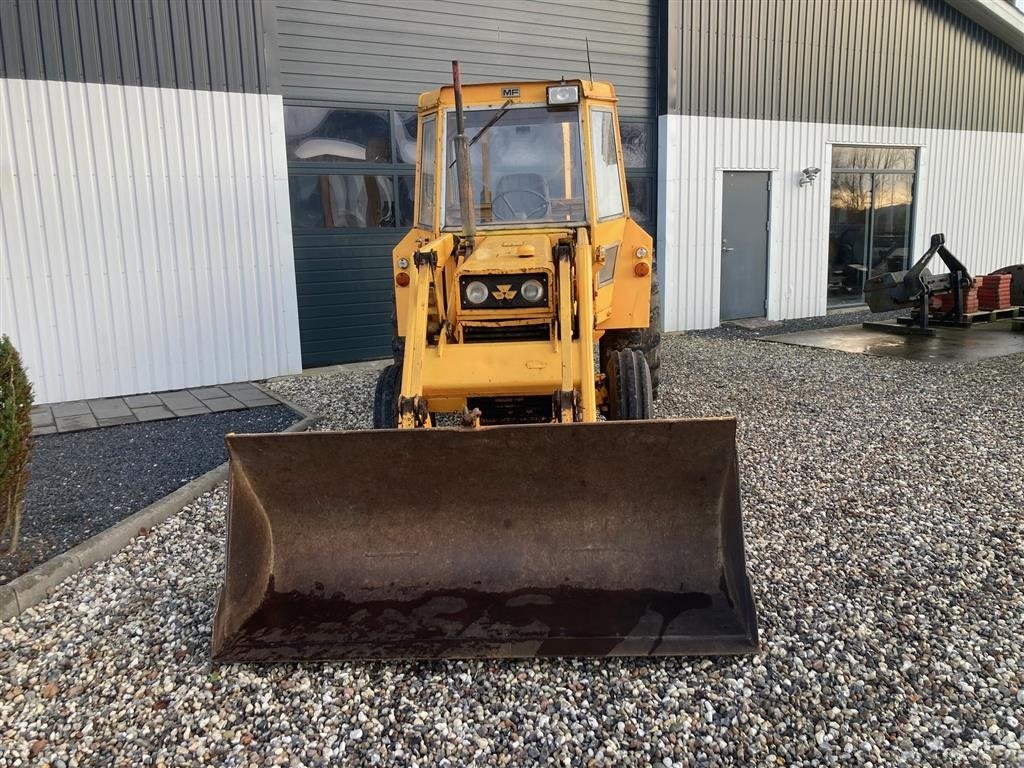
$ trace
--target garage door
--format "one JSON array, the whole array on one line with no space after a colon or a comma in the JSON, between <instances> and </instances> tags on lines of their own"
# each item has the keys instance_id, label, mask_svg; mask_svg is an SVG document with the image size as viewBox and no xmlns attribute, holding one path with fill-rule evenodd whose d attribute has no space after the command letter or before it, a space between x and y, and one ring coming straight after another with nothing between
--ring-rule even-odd
<instances>
[{"instance_id":1,"label":"garage door","mask_svg":"<svg viewBox=\"0 0 1024 768\"><path fill-rule=\"evenodd\" d=\"M391 0L387 3L314 0L277 0L274 23L281 91L284 95L300 329L305 367L378 358L390 355L392 299L390 253L410 223L416 101L419 93L450 82L450 60L459 58L465 81L554 79L587 75L587 41L594 77L615 82L618 93L631 206L635 218L653 229L655 218L655 168L657 41L655 0L491 0L474 4L443 0Z\"/></svg>"}]
</instances>

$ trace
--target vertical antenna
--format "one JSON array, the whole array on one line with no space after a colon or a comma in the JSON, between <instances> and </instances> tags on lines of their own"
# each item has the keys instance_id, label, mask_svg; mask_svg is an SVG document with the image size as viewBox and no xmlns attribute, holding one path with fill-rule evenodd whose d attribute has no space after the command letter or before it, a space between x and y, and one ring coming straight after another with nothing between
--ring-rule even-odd
<instances>
[{"instance_id":1,"label":"vertical antenna","mask_svg":"<svg viewBox=\"0 0 1024 768\"><path fill-rule=\"evenodd\" d=\"M589 44L589 37L585 37L588 68L591 85L593 84L593 75L591 63Z\"/></svg>"}]
</instances>

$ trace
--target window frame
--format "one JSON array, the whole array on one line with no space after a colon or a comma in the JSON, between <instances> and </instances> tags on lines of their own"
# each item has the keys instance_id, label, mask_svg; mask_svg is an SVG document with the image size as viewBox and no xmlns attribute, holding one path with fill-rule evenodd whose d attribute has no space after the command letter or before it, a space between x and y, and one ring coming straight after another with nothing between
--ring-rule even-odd
<instances>
[{"instance_id":1,"label":"window frame","mask_svg":"<svg viewBox=\"0 0 1024 768\"><path fill-rule=\"evenodd\" d=\"M628 176L628 171L646 172L655 170L656 164L656 154L655 150L656 132L656 125L651 119L637 118L624 118L620 117L618 121L620 138L620 142L625 146L622 136L623 132L623 126L632 126L639 125L645 127L649 138L647 164L640 166L630 166L625 163L625 152L623 156L624 167Z\"/></svg>"},{"instance_id":2,"label":"window frame","mask_svg":"<svg viewBox=\"0 0 1024 768\"><path fill-rule=\"evenodd\" d=\"M865 173L918 173L920 168L920 146L914 145L895 144L891 145L885 144L865 144L832 142L830 152L830 172ZM841 150L850 149L885 150L889 149L904 150L911 150L914 154L914 168L898 168L894 169L863 166L834 166L834 155L837 148Z\"/></svg>"},{"instance_id":3,"label":"window frame","mask_svg":"<svg viewBox=\"0 0 1024 768\"><path fill-rule=\"evenodd\" d=\"M417 154L419 150L419 117L417 104L397 104L341 103L327 99L285 99L284 109L291 107L313 107L381 112L389 112L391 163L376 163L356 161L331 163L296 160L287 160L287 173L289 177L293 175L391 175L396 199L396 222L401 222L406 213L399 194L401 178L406 178L413 192L413 210L407 214L412 226L419 227L415 205L415 163L399 162L398 142L394 129L396 114L417 115ZM651 138L649 164L646 168L627 168L623 158L622 171L623 192L628 201L627 179L647 179L649 194L649 223L644 227L652 234L656 234L659 199L659 186L657 182L657 155L658 133L656 120L640 117L622 117L616 108L616 129L621 135L620 126L624 123L640 123L648 125ZM292 223L293 230L305 234L325 233L344 234L401 231L408 227L400 224L393 228L314 227L298 226ZM581 151L586 151L583 121L588 120L580 109ZM592 199L588 174L584 173L584 192L588 202ZM907 146L917 150L917 167L913 173L919 172L921 148L917 146ZM443 184L444 173L438 183ZM435 191L435 197L444 193Z\"/></svg>"},{"instance_id":4,"label":"window frame","mask_svg":"<svg viewBox=\"0 0 1024 768\"><path fill-rule=\"evenodd\" d=\"M868 207L867 230L865 236L868 248L873 243L875 222L875 177L881 175L908 175L912 177L910 188L911 196L907 252L905 253L903 269L908 269L915 258L912 249L915 242L918 213L919 174L921 167L921 156L923 147L919 145L893 144L866 144L835 142L829 142L829 178L830 188L835 174L854 174L867 175L870 179L870 202ZM844 149L851 148L878 149L899 149L912 150L914 154L914 168L890 169L863 167L839 167L832 164L836 147ZM826 284L826 304L830 307L844 306L844 302L832 302ZM829 212L831 228L831 202ZM864 301L862 292L860 304Z\"/></svg>"},{"instance_id":5,"label":"window frame","mask_svg":"<svg viewBox=\"0 0 1024 768\"><path fill-rule=\"evenodd\" d=\"M439 128L441 124L441 110L433 110L417 116L417 143L416 156L420 163L422 170L422 155L424 151L423 133L421 129L422 124L431 119L434 123L433 150L434 156L432 165L434 176L432 186L433 207L429 222L423 221L421 208L423 197L423 191L416 182L415 173L413 175L413 200L414 210L412 219L414 227L426 229L432 232L436 232L443 205L443 181L437 179L438 171L438 153L442 151L439 140ZM425 177L421 172L421 185ZM439 192L439 184L442 191Z\"/></svg>"},{"instance_id":6,"label":"window frame","mask_svg":"<svg viewBox=\"0 0 1024 768\"><path fill-rule=\"evenodd\" d=\"M625 186L624 161L621 150L621 138L619 134L618 118L617 111L614 104L597 102L589 105L587 112L587 117L585 147L590 153L590 178L592 190L590 197L592 202L591 214L595 223L601 223L629 217L628 204L628 197ZM616 149L616 167L619 186L619 212L601 216L597 179L597 168L595 151L601 151L594 147L594 128L597 124L594 117L595 113L607 114L611 121Z\"/></svg>"},{"instance_id":7,"label":"window frame","mask_svg":"<svg viewBox=\"0 0 1024 768\"><path fill-rule=\"evenodd\" d=\"M499 230L512 228L519 229L550 229L554 227L572 227L587 226L590 208L591 190L585 160L587 145L584 135L585 123L583 117L583 109L577 107L577 120L580 156L583 165L582 186L585 218L581 220L561 222L532 222L526 221L476 222L477 230ZM447 123L449 115L455 112L454 108L438 109L439 126L444 126L444 131L439 132L440 155L441 159L440 187L438 198L441 203L438 207L436 219L440 227L440 232L459 231L462 225L445 225L447 191L448 161ZM536 103L521 103L510 105L509 109L519 109L543 107L548 105ZM474 105L463 108L467 112L472 111L495 110L494 106Z\"/></svg>"},{"instance_id":8,"label":"window frame","mask_svg":"<svg viewBox=\"0 0 1024 768\"><path fill-rule=\"evenodd\" d=\"M628 184L630 180L642 181L646 183L648 191L648 209L646 213L649 219L647 223L642 223L634 218L630 209L630 218L653 236L657 234L658 200L657 142L658 138L657 125L656 121L647 118L627 117L619 116L618 121L621 142L621 131L623 124L641 124L647 126L650 138L648 164L643 167L631 167L624 165L624 175L628 202Z\"/></svg>"},{"instance_id":9,"label":"window frame","mask_svg":"<svg viewBox=\"0 0 1024 768\"><path fill-rule=\"evenodd\" d=\"M398 143L394 128L397 114L417 114L417 106L341 103L322 100L288 99L283 106L285 111L290 107L313 107L353 111L386 112L388 116L390 151L391 163L352 160L343 162L314 161L287 159L287 170L290 185L291 176L318 176L331 175L354 176L381 176L390 177L394 196L395 208L395 227L309 227L291 222L292 231L303 234L335 234L400 233L416 224L406 225L401 223L404 219L415 223L415 163L398 163ZM400 179L404 177L412 177L411 186L414 192L412 205L413 210L405 212L400 193ZM417 148L419 143L417 118ZM291 202L289 198L289 213L291 214Z\"/></svg>"}]
</instances>

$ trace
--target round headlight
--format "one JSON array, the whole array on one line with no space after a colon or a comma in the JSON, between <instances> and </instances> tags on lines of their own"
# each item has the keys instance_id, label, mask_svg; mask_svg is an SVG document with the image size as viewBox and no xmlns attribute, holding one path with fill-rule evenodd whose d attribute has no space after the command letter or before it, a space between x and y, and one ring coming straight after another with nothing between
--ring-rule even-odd
<instances>
[{"instance_id":1,"label":"round headlight","mask_svg":"<svg viewBox=\"0 0 1024 768\"><path fill-rule=\"evenodd\" d=\"M487 300L489 293L487 286L482 282L478 281L474 281L467 284L465 290L465 296L468 302L475 305L481 304Z\"/></svg>"},{"instance_id":2,"label":"round headlight","mask_svg":"<svg viewBox=\"0 0 1024 768\"><path fill-rule=\"evenodd\" d=\"M635 254L636 258L643 259L647 257L649 252L646 247L641 246L636 249Z\"/></svg>"},{"instance_id":3,"label":"round headlight","mask_svg":"<svg viewBox=\"0 0 1024 768\"><path fill-rule=\"evenodd\" d=\"M408 258L400 257L397 262L399 269L407 269L410 263Z\"/></svg>"},{"instance_id":4,"label":"round headlight","mask_svg":"<svg viewBox=\"0 0 1024 768\"><path fill-rule=\"evenodd\" d=\"M524 300L531 303L536 303L542 300L544 296L544 288L541 282L535 279L531 279L523 282L520 289L521 295Z\"/></svg>"}]
</instances>

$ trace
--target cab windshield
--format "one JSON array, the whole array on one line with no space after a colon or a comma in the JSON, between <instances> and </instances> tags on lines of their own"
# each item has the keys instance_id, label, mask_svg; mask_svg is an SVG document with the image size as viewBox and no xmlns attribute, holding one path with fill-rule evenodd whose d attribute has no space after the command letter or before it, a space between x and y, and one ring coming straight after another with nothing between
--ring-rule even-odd
<instances>
[{"instance_id":1,"label":"cab windshield","mask_svg":"<svg viewBox=\"0 0 1024 768\"><path fill-rule=\"evenodd\" d=\"M578 109L552 108L544 106L500 109L469 109L465 111L466 133L470 148L475 215L478 225L499 225L509 222L526 222L532 224L582 222L586 219L579 117ZM456 117L453 110L447 116L445 139L445 186L443 220L446 227L461 226L457 172L454 162L455 155Z\"/></svg>"}]
</instances>

